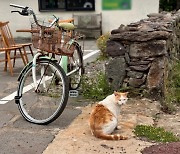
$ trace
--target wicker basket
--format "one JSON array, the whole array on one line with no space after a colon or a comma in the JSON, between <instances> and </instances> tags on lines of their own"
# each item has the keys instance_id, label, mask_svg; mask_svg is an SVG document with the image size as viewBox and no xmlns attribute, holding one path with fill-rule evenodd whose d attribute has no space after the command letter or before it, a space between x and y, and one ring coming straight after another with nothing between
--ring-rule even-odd
<instances>
[{"instance_id":1,"label":"wicker basket","mask_svg":"<svg viewBox=\"0 0 180 154\"><path fill-rule=\"evenodd\" d=\"M49 53L53 53L59 55L61 55L72 56L74 51L74 47L73 45L69 45L69 42L71 38L72 37L71 32L61 32L63 31L56 29L58 28L51 27L53 28L40 27L35 24L31 24L32 40L32 41L34 48L41 49L39 50L44 51ZM42 32L42 35L40 35L40 28Z\"/></svg>"}]
</instances>

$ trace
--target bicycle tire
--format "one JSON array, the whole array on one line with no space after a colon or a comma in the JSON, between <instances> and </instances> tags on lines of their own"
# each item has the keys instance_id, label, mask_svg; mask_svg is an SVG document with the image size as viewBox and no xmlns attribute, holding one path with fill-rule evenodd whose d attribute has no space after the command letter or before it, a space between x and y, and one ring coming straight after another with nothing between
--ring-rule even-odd
<instances>
[{"instance_id":1,"label":"bicycle tire","mask_svg":"<svg viewBox=\"0 0 180 154\"><path fill-rule=\"evenodd\" d=\"M75 90L79 88L81 82L81 78L84 73L83 58L83 53L81 49L81 48L77 42L76 42L71 45L73 45L75 49L72 57L69 57L68 62L67 73L68 73L76 69L77 69L77 71L70 75L69 76L69 89L71 90Z\"/></svg>"},{"instance_id":2,"label":"bicycle tire","mask_svg":"<svg viewBox=\"0 0 180 154\"><path fill-rule=\"evenodd\" d=\"M45 125L50 123L57 119L62 113L66 106L68 100L69 86L67 77L63 69L54 61L47 58L39 58L38 60L37 58L36 69L36 75L38 84L38 90L35 90L32 77L32 68L33 66L32 61L22 72L23 74L20 80L18 88L18 96L20 96L18 107L22 116L28 121L35 124ZM39 72L39 70L44 66L45 70L43 74L45 86L44 87L43 81ZM28 91L26 90L29 89Z\"/></svg>"}]
</instances>

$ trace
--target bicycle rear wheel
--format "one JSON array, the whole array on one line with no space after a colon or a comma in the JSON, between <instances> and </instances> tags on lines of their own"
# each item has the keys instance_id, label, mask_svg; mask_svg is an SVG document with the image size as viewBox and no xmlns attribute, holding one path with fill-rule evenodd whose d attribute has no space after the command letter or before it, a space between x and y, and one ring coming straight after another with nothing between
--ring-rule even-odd
<instances>
[{"instance_id":1,"label":"bicycle rear wheel","mask_svg":"<svg viewBox=\"0 0 180 154\"><path fill-rule=\"evenodd\" d=\"M69 75L69 86L70 84L69 88L72 90L75 90L80 86L81 78L84 72L83 59L83 54L80 46L76 43L73 44L74 48L74 51L73 56L68 58L68 66L67 68L68 72L67 74L71 72L73 72L73 73Z\"/></svg>"},{"instance_id":2,"label":"bicycle rear wheel","mask_svg":"<svg viewBox=\"0 0 180 154\"><path fill-rule=\"evenodd\" d=\"M57 63L51 60L46 58L42 59L41 58L37 60L36 69L36 73L37 87L36 91L35 88L32 76L32 67L33 67L32 63L29 64L27 68L23 70L23 74L20 80L18 88L18 94L19 98L18 105L20 112L24 118L28 121L32 123L39 124L48 124L58 118L63 111L67 103L68 99L68 94L69 90L68 86L68 81L64 71L63 70Z\"/></svg>"}]
</instances>

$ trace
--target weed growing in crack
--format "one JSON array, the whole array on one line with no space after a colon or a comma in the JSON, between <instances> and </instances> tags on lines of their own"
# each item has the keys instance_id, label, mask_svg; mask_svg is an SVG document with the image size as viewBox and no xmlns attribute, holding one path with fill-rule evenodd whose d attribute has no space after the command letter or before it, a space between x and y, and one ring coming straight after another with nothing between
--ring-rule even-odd
<instances>
[{"instance_id":1,"label":"weed growing in crack","mask_svg":"<svg viewBox=\"0 0 180 154\"><path fill-rule=\"evenodd\" d=\"M180 139L177 137L171 132L165 131L165 129L160 127L156 127L158 128L152 126L142 125L137 125L134 130L135 135L138 137L142 138L146 138L148 140L159 142L175 142L180 141Z\"/></svg>"},{"instance_id":2,"label":"weed growing in crack","mask_svg":"<svg viewBox=\"0 0 180 154\"><path fill-rule=\"evenodd\" d=\"M83 78L81 88L82 86L82 95L86 98L96 100L100 100L104 99L107 95L112 94L113 91L108 82L104 73L100 72L98 73L92 77L91 75L90 77L86 75Z\"/></svg>"}]
</instances>

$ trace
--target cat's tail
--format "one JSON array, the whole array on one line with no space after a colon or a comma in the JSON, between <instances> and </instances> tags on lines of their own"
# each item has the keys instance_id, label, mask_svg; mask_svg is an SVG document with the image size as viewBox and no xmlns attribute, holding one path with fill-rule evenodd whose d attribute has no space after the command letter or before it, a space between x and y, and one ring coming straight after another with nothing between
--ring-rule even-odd
<instances>
[{"instance_id":1,"label":"cat's tail","mask_svg":"<svg viewBox=\"0 0 180 154\"><path fill-rule=\"evenodd\" d=\"M101 133L95 133L94 135L98 138L106 140L126 140L129 138L124 136L123 136L119 134L114 134L110 135Z\"/></svg>"}]
</instances>

